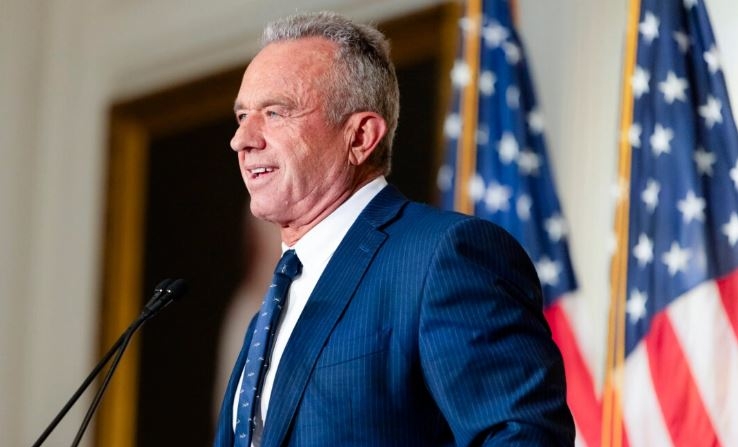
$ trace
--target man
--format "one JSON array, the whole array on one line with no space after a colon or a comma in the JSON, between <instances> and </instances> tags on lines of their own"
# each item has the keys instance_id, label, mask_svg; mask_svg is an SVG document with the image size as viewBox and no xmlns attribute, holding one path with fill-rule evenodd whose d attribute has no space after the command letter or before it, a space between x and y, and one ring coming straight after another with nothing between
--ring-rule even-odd
<instances>
[{"instance_id":1,"label":"man","mask_svg":"<svg viewBox=\"0 0 738 447\"><path fill-rule=\"evenodd\" d=\"M274 288L250 326L223 400L215 445L320 446L573 445L573 423L566 403L562 361L542 315L542 300L535 270L519 245L499 227L476 218L442 211L408 201L383 178L389 172L392 141L398 118L399 93L386 39L375 29L330 13L297 15L268 25L263 36L263 47L246 69L234 107L238 126L230 145L237 153L243 179L251 196L251 212L279 226L286 258L301 263L287 276L276 271ZM281 312L265 308L289 288Z\"/></svg>"}]
</instances>

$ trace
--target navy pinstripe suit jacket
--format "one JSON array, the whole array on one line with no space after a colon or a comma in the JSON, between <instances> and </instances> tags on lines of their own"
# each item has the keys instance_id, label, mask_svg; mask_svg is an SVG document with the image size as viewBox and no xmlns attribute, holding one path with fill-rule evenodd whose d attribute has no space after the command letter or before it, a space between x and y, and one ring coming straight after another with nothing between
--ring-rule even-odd
<instances>
[{"instance_id":1,"label":"navy pinstripe suit jacket","mask_svg":"<svg viewBox=\"0 0 738 447\"><path fill-rule=\"evenodd\" d=\"M565 399L565 385L562 361L543 316L540 289L535 270L519 244L502 229L484 220L438 210L409 201L389 185L372 200L345 236L317 284L289 340L276 375L264 431L263 446L445 446L496 445L544 446L573 445L573 423ZM214 446L232 447L232 402L245 358L238 358L222 405Z\"/></svg>"}]
</instances>

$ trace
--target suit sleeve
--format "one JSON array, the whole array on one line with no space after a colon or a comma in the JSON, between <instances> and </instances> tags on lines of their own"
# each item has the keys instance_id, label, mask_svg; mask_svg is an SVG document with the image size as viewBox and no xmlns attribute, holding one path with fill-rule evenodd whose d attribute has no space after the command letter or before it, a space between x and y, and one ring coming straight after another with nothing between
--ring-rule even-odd
<instances>
[{"instance_id":1,"label":"suit sleeve","mask_svg":"<svg viewBox=\"0 0 738 447\"><path fill-rule=\"evenodd\" d=\"M566 391L562 359L543 316L540 287L534 267L521 247L508 233L490 222L470 218L455 225L439 240L424 283L419 330L419 340L421 363L426 382L453 433L456 445L543 446L568 446L574 443L573 421L565 400Z\"/></svg>"}]
</instances>

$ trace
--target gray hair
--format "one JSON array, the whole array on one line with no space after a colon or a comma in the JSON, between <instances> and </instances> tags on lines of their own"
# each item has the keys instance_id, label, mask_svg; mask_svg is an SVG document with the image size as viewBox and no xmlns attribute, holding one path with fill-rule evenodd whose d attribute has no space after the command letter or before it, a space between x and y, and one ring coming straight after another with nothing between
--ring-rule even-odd
<instances>
[{"instance_id":1,"label":"gray hair","mask_svg":"<svg viewBox=\"0 0 738 447\"><path fill-rule=\"evenodd\" d=\"M329 76L333 88L329 88L327 118L334 125L341 124L352 112L369 111L377 113L385 119L388 127L387 133L379 143L368 162L381 169L386 174L390 172L392 144L399 116L399 89L394 66L390 59L390 48L388 40L382 33L372 26L354 23L345 17L331 12L320 12L316 13L302 13L277 20L267 25L263 32L261 42L262 48L273 42L311 37L322 37L336 44L338 48L335 64Z\"/></svg>"}]
</instances>

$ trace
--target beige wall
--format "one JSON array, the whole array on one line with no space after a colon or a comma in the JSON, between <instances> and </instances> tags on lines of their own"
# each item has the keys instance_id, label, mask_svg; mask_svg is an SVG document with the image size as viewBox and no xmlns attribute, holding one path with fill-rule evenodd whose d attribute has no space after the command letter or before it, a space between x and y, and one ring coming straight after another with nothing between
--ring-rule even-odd
<instances>
[{"instance_id":1,"label":"beige wall","mask_svg":"<svg viewBox=\"0 0 738 447\"><path fill-rule=\"evenodd\" d=\"M380 20L438 1L430 0L318 0L290 2L259 0L214 0L195 2L168 0L3 0L0 12L0 286L0 445L30 445L95 362L95 335L100 267L100 245L107 104L244 62L253 51L256 34L266 20L298 9L335 9L363 20ZM608 260L605 255L611 227L611 180L614 174L620 64L626 0L520 0L521 32L526 42L547 123L549 145L564 206L574 236L573 257L582 285L582 321L604 318L587 349L592 359L602 355ZM724 49L738 46L738 5L732 0L708 0L720 45ZM49 445L68 445L82 416L82 404L50 440ZM724 68L735 102L738 97L738 58L725 51Z\"/></svg>"}]
</instances>

